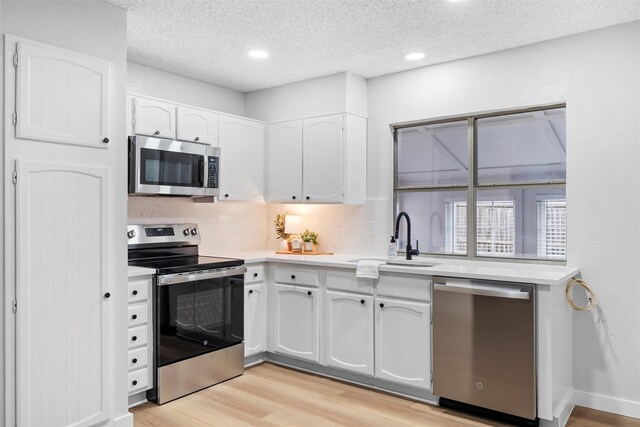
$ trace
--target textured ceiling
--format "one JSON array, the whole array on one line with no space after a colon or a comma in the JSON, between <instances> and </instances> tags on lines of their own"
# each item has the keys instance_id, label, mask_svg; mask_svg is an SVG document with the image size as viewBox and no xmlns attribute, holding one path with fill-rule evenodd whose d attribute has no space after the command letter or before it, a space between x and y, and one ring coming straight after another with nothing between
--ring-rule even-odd
<instances>
[{"instance_id":1,"label":"textured ceiling","mask_svg":"<svg viewBox=\"0 0 640 427\"><path fill-rule=\"evenodd\" d=\"M276 86L296 81L347 71L369 78L423 66L506 49L640 19L640 0L466 0L455 2L444 0L142 0L107 0L128 10L128 57L130 61L245 92ZM263 49L269 52L269 59L258 60L248 57L247 52L252 49ZM416 51L425 52L426 58L412 62L404 60L404 55Z\"/></svg>"}]
</instances>

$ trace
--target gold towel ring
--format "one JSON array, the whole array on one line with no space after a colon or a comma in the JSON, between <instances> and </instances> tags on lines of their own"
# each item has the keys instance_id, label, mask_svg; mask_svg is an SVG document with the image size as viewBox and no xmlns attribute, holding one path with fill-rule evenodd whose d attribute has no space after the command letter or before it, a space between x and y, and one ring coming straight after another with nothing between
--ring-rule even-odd
<instances>
[{"instance_id":1,"label":"gold towel ring","mask_svg":"<svg viewBox=\"0 0 640 427\"><path fill-rule=\"evenodd\" d=\"M596 296L592 289L588 286L586 282L580 279L572 278L568 283L565 290L565 295L568 305L572 307L575 311L590 311L594 309L597 305L597 301ZM578 305L574 303L571 297L571 289L576 285L578 285L584 289L587 294L588 301L587 305L583 307Z\"/></svg>"}]
</instances>

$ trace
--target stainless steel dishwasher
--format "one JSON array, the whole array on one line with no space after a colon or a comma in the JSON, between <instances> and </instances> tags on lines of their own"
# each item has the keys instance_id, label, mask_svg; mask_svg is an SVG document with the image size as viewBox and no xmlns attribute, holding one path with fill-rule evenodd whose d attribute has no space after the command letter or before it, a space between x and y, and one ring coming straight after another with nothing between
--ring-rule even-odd
<instances>
[{"instance_id":1,"label":"stainless steel dishwasher","mask_svg":"<svg viewBox=\"0 0 640 427\"><path fill-rule=\"evenodd\" d=\"M514 424L537 425L536 406L535 308L533 285L525 284L433 277L433 393L440 398L441 406L473 412L488 416L496 416Z\"/></svg>"}]
</instances>

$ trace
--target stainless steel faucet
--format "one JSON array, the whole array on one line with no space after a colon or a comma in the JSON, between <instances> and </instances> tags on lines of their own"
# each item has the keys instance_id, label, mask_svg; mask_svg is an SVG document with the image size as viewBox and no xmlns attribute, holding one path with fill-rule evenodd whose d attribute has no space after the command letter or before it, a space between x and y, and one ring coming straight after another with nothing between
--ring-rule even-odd
<instances>
[{"instance_id":1,"label":"stainless steel faucet","mask_svg":"<svg viewBox=\"0 0 640 427\"><path fill-rule=\"evenodd\" d=\"M407 241L406 250L406 259L411 260L413 255L419 255L420 253L418 248L420 243L416 239L416 249L412 249L411 242L410 244L411 238L411 224L409 216L406 212L400 212L396 218L395 229L395 234L394 234L396 241L399 236L399 230L400 220L403 216L406 220L407 226L407 232L406 243Z\"/></svg>"}]
</instances>

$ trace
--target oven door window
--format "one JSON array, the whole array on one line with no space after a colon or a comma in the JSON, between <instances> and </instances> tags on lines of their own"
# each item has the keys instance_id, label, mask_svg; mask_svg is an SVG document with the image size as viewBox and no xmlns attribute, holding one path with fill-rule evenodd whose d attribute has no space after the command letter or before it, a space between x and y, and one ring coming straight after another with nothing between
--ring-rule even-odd
<instances>
[{"instance_id":1,"label":"oven door window","mask_svg":"<svg viewBox=\"0 0 640 427\"><path fill-rule=\"evenodd\" d=\"M167 151L155 149L142 148L140 151L140 184L169 186L194 187L204 187L204 156L195 154Z\"/></svg>"},{"instance_id":2,"label":"oven door window","mask_svg":"<svg viewBox=\"0 0 640 427\"><path fill-rule=\"evenodd\" d=\"M242 342L244 326L243 321L243 275L158 286L157 323L158 365L163 366Z\"/></svg>"}]
</instances>

